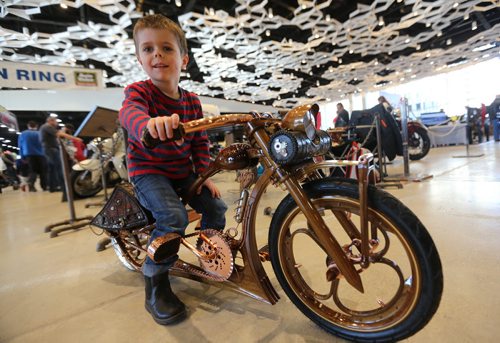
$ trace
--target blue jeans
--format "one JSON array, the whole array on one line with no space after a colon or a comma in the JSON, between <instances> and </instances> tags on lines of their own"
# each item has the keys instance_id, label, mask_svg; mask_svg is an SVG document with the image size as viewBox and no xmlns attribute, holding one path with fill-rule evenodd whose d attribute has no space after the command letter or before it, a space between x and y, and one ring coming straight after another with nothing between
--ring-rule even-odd
<instances>
[{"instance_id":1,"label":"blue jeans","mask_svg":"<svg viewBox=\"0 0 500 343\"><path fill-rule=\"evenodd\" d=\"M493 121L493 126L494 140L496 141L500 141L500 119L496 118Z\"/></svg>"},{"instance_id":2,"label":"blue jeans","mask_svg":"<svg viewBox=\"0 0 500 343\"><path fill-rule=\"evenodd\" d=\"M156 223L156 227L152 232L149 244L156 238L172 232L178 233L183 236L186 228L189 223L186 209L179 197L179 193L186 190L193 184L196 179L195 174L184 179L176 180L172 180L163 175L153 174L135 176L131 178L132 183L134 184L138 199L143 206L151 211ZM213 198L209 190L203 186L201 194L194 196L188 203L194 210L202 215L201 229L212 229L223 230L225 226L225 213L227 209L226 205L221 199ZM150 277L164 273L174 264L178 257L175 256L164 261L157 263L147 257L142 270L145 276Z\"/></svg>"},{"instance_id":3,"label":"blue jeans","mask_svg":"<svg viewBox=\"0 0 500 343\"><path fill-rule=\"evenodd\" d=\"M63 168L60 155L60 152L58 148L50 148L44 147L44 150L47 161L48 169L47 176L47 180L48 186L50 191L54 191L58 189L62 189L64 186L63 172Z\"/></svg>"}]
</instances>

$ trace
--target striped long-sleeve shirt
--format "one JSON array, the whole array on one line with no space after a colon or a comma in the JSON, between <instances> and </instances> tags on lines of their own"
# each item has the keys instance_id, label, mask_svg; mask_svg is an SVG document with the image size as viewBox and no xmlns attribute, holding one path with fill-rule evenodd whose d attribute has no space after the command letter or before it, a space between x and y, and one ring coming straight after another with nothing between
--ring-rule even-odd
<instances>
[{"instance_id":1,"label":"striped long-sleeve shirt","mask_svg":"<svg viewBox=\"0 0 500 343\"><path fill-rule=\"evenodd\" d=\"M183 145L178 145L173 142L165 142L153 149L148 149L143 146L140 139L143 131L151 117L168 116L174 113L178 114L181 122L186 122L203 117L200 101L195 94L179 88L180 99L171 99L159 90L151 81L147 80L129 85L125 90L125 99L119 114L120 124L128 131L128 168L130 176L134 176L153 173L165 175L170 178L177 179L187 177L193 170L199 174L209 165L209 143L206 131L199 131L185 136Z\"/></svg>"}]
</instances>

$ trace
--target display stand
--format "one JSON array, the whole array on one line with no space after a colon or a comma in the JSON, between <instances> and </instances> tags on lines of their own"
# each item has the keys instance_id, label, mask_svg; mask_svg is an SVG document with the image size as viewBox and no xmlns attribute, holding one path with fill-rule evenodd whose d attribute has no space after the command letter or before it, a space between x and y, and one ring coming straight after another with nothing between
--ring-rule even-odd
<instances>
[{"instance_id":1,"label":"display stand","mask_svg":"<svg viewBox=\"0 0 500 343\"><path fill-rule=\"evenodd\" d=\"M79 218L76 217L73 199L73 191L69 184L69 156L64 147L63 143L59 139L60 151L60 157L62 162L64 183L70 214L70 219L64 221L49 225L45 227L44 232L50 232L50 238L57 237L60 232L71 230L75 230L85 226L89 225L91 220L94 216L87 216Z\"/></svg>"},{"instance_id":2,"label":"display stand","mask_svg":"<svg viewBox=\"0 0 500 343\"><path fill-rule=\"evenodd\" d=\"M118 128L118 111L98 106L96 106L86 117L75 133L76 136L96 138L98 137L103 138L111 138ZM99 157L102 174L102 178L101 180L104 192L104 200L97 203L88 203L84 206L87 208L93 206L103 206L108 199L106 180L104 170L104 159L100 145L99 147ZM102 238L97 244L96 251L103 251L110 242L110 238Z\"/></svg>"},{"instance_id":3,"label":"display stand","mask_svg":"<svg viewBox=\"0 0 500 343\"><path fill-rule=\"evenodd\" d=\"M468 132L467 128L465 131L466 137L465 143L466 149L466 154L464 155L453 156L453 158L472 158L481 157L485 154L481 154L471 155L469 151L469 140L467 136ZM467 113L467 126L470 130L470 114L468 110Z\"/></svg>"},{"instance_id":4,"label":"display stand","mask_svg":"<svg viewBox=\"0 0 500 343\"><path fill-rule=\"evenodd\" d=\"M376 186L381 188L396 187L399 189L404 187L398 180L390 179L385 177L386 171L385 155L382 148L382 138L380 126L380 114L376 112L375 117L376 132L377 142L378 166L379 166L380 182L376 183Z\"/></svg>"},{"instance_id":5,"label":"display stand","mask_svg":"<svg viewBox=\"0 0 500 343\"><path fill-rule=\"evenodd\" d=\"M118 127L117 121L118 119L118 111L102 107L96 106L86 117L78 129L75 134L77 136L95 138L112 138L113 135ZM96 203L88 203L84 206L87 208L93 206L103 206L108 199L106 179L104 171L104 157L101 150L101 146L98 144L99 154L99 158L101 170L101 181L104 192L104 200Z\"/></svg>"},{"instance_id":6,"label":"display stand","mask_svg":"<svg viewBox=\"0 0 500 343\"><path fill-rule=\"evenodd\" d=\"M430 174L425 174L414 176L410 175L409 153L408 148L408 113L409 113L408 106L408 102L407 98L401 98L400 104L401 112L402 142L403 140L403 156L404 172L403 176L396 177L398 181L402 181L409 182L407 181L419 182L434 177Z\"/></svg>"}]
</instances>

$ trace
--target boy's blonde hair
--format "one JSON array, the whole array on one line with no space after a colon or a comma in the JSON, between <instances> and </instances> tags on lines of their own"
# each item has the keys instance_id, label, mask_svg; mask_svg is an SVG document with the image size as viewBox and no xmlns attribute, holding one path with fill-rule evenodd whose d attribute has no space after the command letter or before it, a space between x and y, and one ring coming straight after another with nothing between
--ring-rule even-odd
<instances>
[{"instance_id":1,"label":"boy's blonde hair","mask_svg":"<svg viewBox=\"0 0 500 343\"><path fill-rule=\"evenodd\" d=\"M137 35L140 30L149 28L152 29L164 29L169 31L173 33L178 43L179 48L182 55L187 55L188 53L187 43L184 32L182 30L177 24L168 18L160 14L156 14L143 17L138 20L134 27L133 34L134 41L137 51L138 48L136 39Z\"/></svg>"}]
</instances>

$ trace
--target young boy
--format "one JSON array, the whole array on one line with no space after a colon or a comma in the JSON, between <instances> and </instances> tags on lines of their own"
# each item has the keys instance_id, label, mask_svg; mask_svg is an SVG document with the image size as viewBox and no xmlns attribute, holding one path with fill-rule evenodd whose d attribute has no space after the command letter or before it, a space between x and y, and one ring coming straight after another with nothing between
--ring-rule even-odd
<instances>
[{"instance_id":1,"label":"young boy","mask_svg":"<svg viewBox=\"0 0 500 343\"><path fill-rule=\"evenodd\" d=\"M146 148L140 140L147 129L152 137L163 141L173 137L173 131L180 123L202 118L201 104L197 96L183 89L178 86L181 70L186 68L188 61L187 43L183 32L178 25L162 15L150 15L140 19L134 27L134 38L137 59L150 79L129 85L125 90L125 99L119 114L120 123L128 131L128 164L129 174L141 204L151 211L156 221L156 227L152 233L150 243L156 238L172 232L183 235L188 222L186 209L180 200L177 190L188 188L199 174L209 165L209 147L207 135L205 131L187 135L182 139L174 142L165 142L152 149ZM158 264L147 258L143 267L146 297L145 306L157 323L164 325L176 322L186 317L186 310L184 305L171 290L168 271L178 257L174 256ZM223 229L225 225L225 214L227 207L220 198L220 192L211 180L207 180L189 204L193 209L202 214L201 228Z\"/></svg>"}]
</instances>

